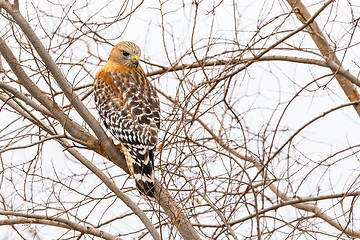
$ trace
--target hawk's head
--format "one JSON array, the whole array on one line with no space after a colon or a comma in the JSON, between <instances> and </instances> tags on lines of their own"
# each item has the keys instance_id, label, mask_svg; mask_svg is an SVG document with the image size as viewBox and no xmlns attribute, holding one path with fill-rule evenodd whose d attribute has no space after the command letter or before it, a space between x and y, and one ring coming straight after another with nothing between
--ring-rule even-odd
<instances>
[{"instance_id":1,"label":"hawk's head","mask_svg":"<svg viewBox=\"0 0 360 240\"><path fill-rule=\"evenodd\" d=\"M138 66L139 62L138 60L141 54L141 50L140 49L135 43L128 41L124 41L115 45L112 50L110 54L109 60L115 61L116 62L120 64L131 68L135 68Z\"/></svg>"}]
</instances>

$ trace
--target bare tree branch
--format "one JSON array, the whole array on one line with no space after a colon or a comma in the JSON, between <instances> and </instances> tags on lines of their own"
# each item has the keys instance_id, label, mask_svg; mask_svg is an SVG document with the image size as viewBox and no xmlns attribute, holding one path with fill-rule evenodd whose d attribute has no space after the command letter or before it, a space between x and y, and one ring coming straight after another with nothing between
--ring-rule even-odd
<instances>
[{"instance_id":1,"label":"bare tree branch","mask_svg":"<svg viewBox=\"0 0 360 240\"><path fill-rule=\"evenodd\" d=\"M115 236L103 231L93 228L89 226L84 226L73 222L66 219L57 217L45 216L34 214L30 214L11 211L0 211L0 215L12 216L16 216L18 218L10 219L0 220L0 225L5 225L24 224L28 223L29 224L40 224L54 226L67 229L74 230L87 234L105 239L110 240L121 240L121 238Z\"/></svg>"},{"instance_id":2,"label":"bare tree branch","mask_svg":"<svg viewBox=\"0 0 360 240\"><path fill-rule=\"evenodd\" d=\"M319 50L325 59L329 59L329 66L333 71L338 82L348 98L351 102L360 101L360 95L352 84L351 82L355 83L359 82L357 80L351 81L352 77L347 78L342 75L336 74L339 69L342 65L338 58L336 56L335 52L330 45L323 34L316 21L312 18L310 14L306 8L300 0L286 0L296 14L297 18L303 23L305 22L310 23L306 27L310 35L317 46ZM360 105L353 105L358 115L360 116ZM328 0L324 5L324 6L334 2L334 0ZM333 61L338 67L334 66Z\"/></svg>"},{"instance_id":3,"label":"bare tree branch","mask_svg":"<svg viewBox=\"0 0 360 240\"><path fill-rule=\"evenodd\" d=\"M353 75L342 67L338 65L333 61L328 59L324 61L313 59L297 57L287 56L278 56L274 55L272 56L262 56L256 59L257 62L266 61L283 61L290 62L307 64L311 64L324 67L329 68L336 74L339 74L346 78L354 84L360 87L359 80ZM149 72L146 76L153 76L160 75L175 71L183 71L187 69L200 68L201 66L206 67L211 67L225 65L235 65L242 64L250 62L254 60L254 58L242 58L240 59L222 60L212 61L208 61L196 62L189 64L185 64L167 67L161 67L161 69Z\"/></svg>"}]
</instances>

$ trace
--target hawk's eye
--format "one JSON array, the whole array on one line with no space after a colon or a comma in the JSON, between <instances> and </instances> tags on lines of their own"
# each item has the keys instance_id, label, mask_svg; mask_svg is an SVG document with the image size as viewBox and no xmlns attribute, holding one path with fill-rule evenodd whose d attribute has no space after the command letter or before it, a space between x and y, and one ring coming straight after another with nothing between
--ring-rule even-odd
<instances>
[{"instance_id":1,"label":"hawk's eye","mask_svg":"<svg viewBox=\"0 0 360 240\"><path fill-rule=\"evenodd\" d=\"M123 50L122 52L124 56L129 56L130 54L126 51Z\"/></svg>"}]
</instances>

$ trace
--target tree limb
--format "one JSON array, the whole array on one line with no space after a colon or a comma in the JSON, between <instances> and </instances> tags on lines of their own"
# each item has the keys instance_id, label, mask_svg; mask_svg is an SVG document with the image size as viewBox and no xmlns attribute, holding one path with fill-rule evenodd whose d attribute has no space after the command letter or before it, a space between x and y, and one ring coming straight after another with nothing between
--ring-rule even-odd
<instances>
[{"instance_id":1,"label":"tree limb","mask_svg":"<svg viewBox=\"0 0 360 240\"><path fill-rule=\"evenodd\" d=\"M121 238L115 236L108 233L92 227L88 226L84 226L68 220L63 218L55 217L45 216L34 214L29 214L11 211L0 211L0 215L11 216L16 216L16 218L0 220L0 226L6 225L23 224L38 224L47 225L74 230L78 231L82 233L87 234L105 239L110 240L121 240Z\"/></svg>"},{"instance_id":2,"label":"tree limb","mask_svg":"<svg viewBox=\"0 0 360 240\"><path fill-rule=\"evenodd\" d=\"M351 102L360 101L360 95L352 83L352 82L357 84L358 80L352 81L342 75L337 73L342 65L331 46L322 32L317 23L314 19L306 28L308 31L314 42L325 59L328 59L329 68L333 71L338 82L340 86L348 98ZM299 20L303 23L308 22L311 16L304 4L299 0L287 0L293 11L296 15ZM360 116L360 105L353 105L358 115ZM329 0L324 4L328 4L334 2L334 0ZM333 66L335 62L337 66Z\"/></svg>"}]
</instances>

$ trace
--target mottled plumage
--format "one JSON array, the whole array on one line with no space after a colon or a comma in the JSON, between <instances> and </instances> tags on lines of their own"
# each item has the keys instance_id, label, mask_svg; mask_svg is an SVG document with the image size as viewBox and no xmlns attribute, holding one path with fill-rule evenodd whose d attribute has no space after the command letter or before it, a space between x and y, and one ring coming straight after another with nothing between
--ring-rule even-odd
<instances>
[{"instance_id":1,"label":"mottled plumage","mask_svg":"<svg viewBox=\"0 0 360 240\"><path fill-rule=\"evenodd\" d=\"M158 129L160 124L159 115L159 102L156 91L146 77L144 72L138 63L138 59L141 53L139 47L135 44L127 41L118 43L112 50L107 63L96 73L94 86L95 104L105 126L126 148L132 157L127 157L128 166L130 171L134 176L138 190L143 194L152 197L154 196L153 184L154 180L154 153L158 139Z\"/></svg>"}]
</instances>

